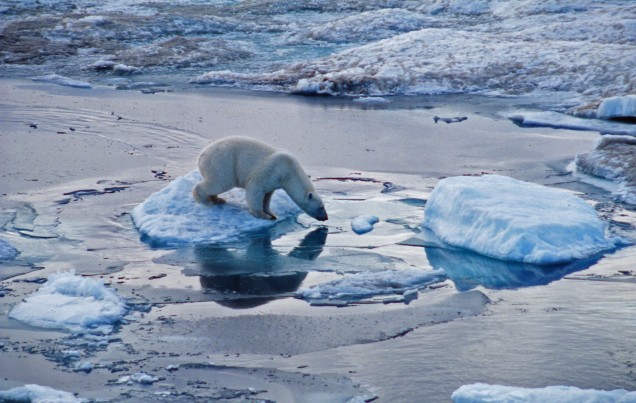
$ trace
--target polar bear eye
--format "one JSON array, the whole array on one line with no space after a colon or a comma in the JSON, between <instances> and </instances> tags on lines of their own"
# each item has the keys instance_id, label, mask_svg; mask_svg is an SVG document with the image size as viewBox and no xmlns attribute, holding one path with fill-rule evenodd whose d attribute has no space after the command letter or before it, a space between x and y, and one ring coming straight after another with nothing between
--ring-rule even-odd
<instances>
[{"instance_id":1,"label":"polar bear eye","mask_svg":"<svg viewBox=\"0 0 636 403\"><path fill-rule=\"evenodd\" d=\"M311 192L310 191L307 195L307 199L310 200L312 200L313 196L313 193Z\"/></svg>"}]
</instances>

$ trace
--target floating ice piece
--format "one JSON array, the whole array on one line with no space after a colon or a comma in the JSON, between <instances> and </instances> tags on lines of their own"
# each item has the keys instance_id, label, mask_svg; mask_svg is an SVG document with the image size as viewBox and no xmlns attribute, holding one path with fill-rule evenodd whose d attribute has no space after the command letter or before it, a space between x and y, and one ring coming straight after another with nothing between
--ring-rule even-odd
<instances>
[{"instance_id":1,"label":"floating ice piece","mask_svg":"<svg viewBox=\"0 0 636 403\"><path fill-rule=\"evenodd\" d=\"M5 391L0 391L0 401L22 402L45 403L77 403L85 401L76 397L71 393L54 389L46 386L42 386L34 384L27 384L27 385L10 389Z\"/></svg>"},{"instance_id":2,"label":"floating ice piece","mask_svg":"<svg viewBox=\"0 0 636 403\"><path fill-rule=\"evenodd\" d=\"M360 97L358 98L353 99L353 102L357 103L366 104L382 104L391 102L386 98L382 97Z\"/></svg>"},{"instance_id":3,"label":"floating ice piece","mask_svg":"<svg viewBox=\"0 0 636 403\"><path fill-rule=\"evenodd\" d=\"M362 215L354 218L351 223L351 227L354 232L359 235L369 232L373 230L373 225L379 222L379 218L374 215Z\"/></svg>"},{"instance_id":4,"label":"floating ice piece","mask_svg":"<svg viewBox=\"0 0 636 403\"><path fill-rule=\"evenodd\" d=\"M624 123L603 121L595 119L581 118L568 115L561 113L549 111L515 111L501 114L512 121L516 124L522 127L548 127L560 129L591 131L597 131L601 133L623 135L632 135L636 136L636 126Z\"/></svg>"},{"instance_id":5,"label":"floating ice piece","mask_svg":"<svg viewBox=\"0 0 636 403\"><path fill-rule=\"evenodd\" d=\"M86 82L78 80L73 79L59 75L55 74L48 75L42 76L32 78L32 81L39 82L53 83L54 84L76 88L88 89L92 88L92 85Z\"/></svg>"},{"instance_id":6,"label":"floating ice piece","mask_svg":"<svg viewBox=\"0 0 636 403\"><path fill-rule=\"evenodd\" d=\"M127 305L115 291L107 287L100 281L91 278L76 276L73 271L52 274L42 287L11 310L9 317L34 326L106 334L111 333L115 324L121 321L128 310Z\"/></svg>"},{"instance_id":7,"label":"floating ice piece","mask_svg":"<svg viewBox=\"0 0 636 403\"><path fill-rule=\"evenodd\" d=\"M11 260L15 258L19 253L19 251L15 248L8 242L2 239L0 239L0 260Z\"/></svg>"},{"instance_id":8,"label":"floating ice piece","mask_svg":"<svg viewBox=\"0 0 636 403\"><path fill-rule=\"evenodd\" d=\"M188 174L176 179L163 189L151 195L142 203L133 209L132 218L143 237L153 244L164 245L171 245L187 243L220 243L236 241L248 233L266 229L274 225L279 221L298 215L301 211L283 190L275 191L270 204L273 212L279 216L278 220L267 220L256 218L249 213L245 199L245 192L241 189L234 189L223 194L226 203L222 205L208 206L196 202L192 196L192 189L202 178L197 169Z\"/></svg>"},{"instance_id":9,"label":"floating ice piece","mask_svg":"<svg viewBox=\"0 0 636 403\"><path fill-rule=\"evenodd\" d=\"M441 180L434 189L427 203L423 225L434 232L441 240L453 246L467 249L497 259L538 264L557 264L588 257L613 248L614 244L605 237L606 225L598 217L594 208L581 199L565 191L549 188L499 175L489 175L480 177L454 177Z\"/></svg>"},{"instance_id":10,"label":"floating ice piece","mask_svg":"<svg viewBox=\"0 0 636 403\"><path fill-rule=\"evenodd\" d=\"M629 118L636 119L636 95L627 95L625 96L620 96L608 98L602 101L597 111L597 117L603 119L612 119Z\"/></svg>"},{"instance_id":11,"label":"floating ice piece","mask_svg":"<svg viewBox=\"0 0 636 403\"><path fill-rule=\"evenodd\" d=\"M133 374L120 377L115 383L118 384L126 384L131 385L135 383L144 384L149 385L160 380L160 377L153 376L143 372L138 372Z\"/></svg>"},{"instance_id":12,"label":"floating ice piece","mask_svg":"<svg viewBox=\"0 0 636 403\"><path fill-rule=\"evenodd\" d=\"M618 200L632 204L636 204L636 160L634 157L636 154L636 137L628 136L620 136L606 135L597 140L594 150L577 155L574 162L574 167L576 172L601 178L615 182L619 185L614 195Z\"/></svg>"},{"instance_id":13,"label":"floating ice piece","mask_svg":"<svg viewBox=\"0 0 636 403\"><path fill-rule=\"evenodd\" d=\"M622 403L632 402L636 401L636 392L630 392L620 389L609 391L603 391L591 389L581 389L576 387L562 386L549 386L545 388L524 388L477 383L470 385L463 385L452 394L451 398L454 403L481 403L485 402L492 403L531 402L549 402L572 403L589 402Z\"/></svg>"},{"instance_id":14,"label":"floating ice piece","mask_svg":"<svg viewBox=\"0 0 636 403\"><path fill-rule=\"evenodd\" d=\"M402 270L388 270L372 272L362 272L348 275L343 278L300 290L295 294L300 298L308 300L325 299L355 299L366 298L378 295L412 293L414 288L421 288L434 283L444 281L446 277L443 270L400 269Z\"/></svg>"}]
</instances>

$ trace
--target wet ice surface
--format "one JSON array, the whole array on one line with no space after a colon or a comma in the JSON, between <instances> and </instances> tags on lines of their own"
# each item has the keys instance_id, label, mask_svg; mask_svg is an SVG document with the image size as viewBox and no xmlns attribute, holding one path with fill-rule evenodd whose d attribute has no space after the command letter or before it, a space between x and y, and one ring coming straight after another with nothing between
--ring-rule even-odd
<instances>
[{"instance_id":1,"label":"wet ice surface","mask_svg":"<svg viewBox=\"0 0 636 403\"><path fill-rule=\"evenodd\" d=\"M487 401L494 403L500 402L521 401L531 402L534 401L549 401L567 403L575 403L584 401L597 402L628 402L636 400L636 392L629 392L625 390L602 391L596 390L584 390L574 387L556 386L552 386L541 389L519 388L496 385L476 384L463 386L452 394L452 399L454 403L471 403Z\"/></svg>"},{"instance_id":2,"label":"wet ice surface","mask_svg":"<svg viewBox=\"0 0 636 403\"><path fill-rule=\"evenodd\" d=\"M626 319L633 311L634 247L625 247L614 253L569 265L547 267L506 262L455 250L442 249L419 240L424 207L438 178L311 167L314 184L327 202L331 218L325 225L300 215L230 244L204 244L155 247L143 242L130 217L134 207L192 169L196 154L206 141L196 134L103 113L80 115L72 136L82 129L89 145L106 135L114 159L119 151L139 165L122 164L120 172L88 171L87 179L51 184L21 192L17 184L2 222L6 238L21 252L12 263L2 262L1 271L19 266L26 269L0 283L0 311L7 313L42 287L48 276L60 270L101 280L128 304L132 312L107 335L32 327L3 315L0 319L3 368L18 369L0 377L1 390L29 384L54 385L56 389L107 400L151 400L161 396L172 401L268 399L286 401L309 396L318 401L345 401L355 396L405 402L426 390L432 401L446 401L459 386L476 382L539 388L555 384L607 390L636 388L632 370L636 345L628 336L636 330ZM580 191L614 232L634 235L635 212L598 189L577 182L564 169L560 172L541 164L540 174L530 170L536 181ZM38 130L68 125L65 110L25 111L13 106L9 123L19 115L25 125L38 115ZM351 231L351 221L362 214L374 214L379 220L370 233L357 235ZM326 288L327 298L300 300L299 291ZM338 295L352 285L370 287L364 295ZM473 114L468 121L439 127L443 130L481 120ZM433 125L434 110L422 119Z\"/></svg>"}]
</instances>

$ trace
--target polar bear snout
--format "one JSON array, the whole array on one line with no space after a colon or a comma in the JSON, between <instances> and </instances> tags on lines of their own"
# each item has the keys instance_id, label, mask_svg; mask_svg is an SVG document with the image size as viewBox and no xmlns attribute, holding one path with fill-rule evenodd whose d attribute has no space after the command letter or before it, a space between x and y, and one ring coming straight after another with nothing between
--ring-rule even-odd
<instances>
[{"instance_id":1,"label":"polar bear snout","mask_svg":"<svg viewBox=\"0 0 636 403\"><path fill-rule=\"evenodd\" d=\"M320 221L324 221L328 220L328 215L324 206L323 206L318 209L316 215L315 214L314 218Z\"/></svg>"}]
</instances>

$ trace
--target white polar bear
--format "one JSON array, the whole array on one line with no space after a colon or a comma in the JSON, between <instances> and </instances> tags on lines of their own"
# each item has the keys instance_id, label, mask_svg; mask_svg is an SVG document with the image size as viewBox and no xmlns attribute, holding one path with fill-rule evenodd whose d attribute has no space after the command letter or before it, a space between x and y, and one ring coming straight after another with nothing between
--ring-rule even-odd
<instances>
[{"instance_id":1,"label":"white polar bear","mask_svg":"<svg viewBox=\"0 0 636 403\"><path fill-rule=\"evenodd\" d=\"M226 202L217 195L236 187L245 188L247 203L251 214L257 217L267 219L276 219L276 215L270 211L270 202L273 192L281 187L298 206L310 216L321 221L327 220L328 216L321 198L316 192L308 176L294 156L251 138L237 136L224 138L210 144L200 154L198 164L203 180L192 189L193 197L200 203L220 204Z\"/></svg>"}]
</instances>

